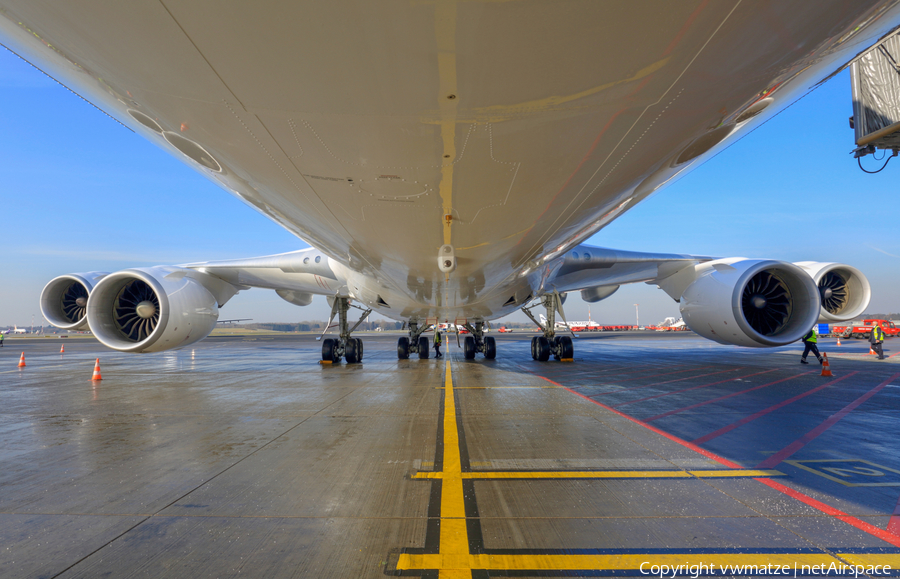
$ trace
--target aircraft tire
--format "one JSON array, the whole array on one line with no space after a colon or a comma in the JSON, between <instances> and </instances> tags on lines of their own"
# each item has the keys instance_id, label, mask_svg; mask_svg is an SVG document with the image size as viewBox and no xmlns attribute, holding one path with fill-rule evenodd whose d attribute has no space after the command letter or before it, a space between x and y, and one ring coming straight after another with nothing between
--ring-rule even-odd
<instances>
[{"instance_id":1,"label":"aircraft tire","mask_svg":"<svg viewBox=\"0 0 900 579\"><path fill-rule=\"evenodd\" d=\"M467 335L464 341L464 358L470 360L475 358L476 351L475 350L475 340L473 336Z\"/></svg>"},{"instance_id":2,"label":"aircraft tire","mask_svg":"<svg viewBox=\"0 0 900 579\"><path fill-rule=\"evenodd\" d=\"M334 339L329 338L322 341L322 360L331 362L335 361L334 358Z\"/></svg>"},{"instance_id":3,"label":"aircraft tire","mask_svg":"<svg viewBox=\"0 0 900 579\"><path fill-rule=\"evenodd\" d=\"M361 362L363 358L363 343L361 339L357 338L355 339L357 346L357 353L358 361Z\"/></svg>"},{"instance_id":4,"label":"aircraft tire","mask_svg":"<svg viewBox=\"0 0 900 579\"><path fill-rule=\"evenodd\" d=\"M484 355L486 359L496 359L496 343L494 337L489 336L484 338Z\"/></svg>"},{"instance_id":5,"label":"aircraft tire","mask_svg":"<svg viewBox=\"0 0 900 579\"><path fill-rule=\"evenodd\" d=\"M536 352L537 350L537 360L542 362L548 360L550 356L550 346L549 341L546 337L542 336L538 336L537 339Z\"/></svg>"},{"instance_id":6,"label":"aircraft tire","mask_svg":"<svg viewBox=\"0 0 900 579\"><path fill-rule=\"evenodd\" d=\"M560 336L558 342L558 350L560 354L560 359L570 359L574 357L574 347L572 338L568 336Z\"/></svg>"},{"instance_id":7,"label":"aircraft tire","mask_svg":"<svg viewBox=\"0 0 900 579\"><path fill-rule=\"evenodd\" d=\"M425 336L420 336L418 343L418 354L420 359L429 359L429 339Z\"/></svg>"},{"instance_id":8,"label":"aircraft tire","mask_svg":"<svg viewBox=\"0 0 900 579\"><path fill-rule=\"evenodd\" d=\"M398 350L397 348L398 355L398 359L404 360L409 358L409 337L401 337L398 341Z\"/></svg>"},{"instance_id":9,"label":"aircraft tire","mask_svg":"<svg viewBox=\"0 0 900 579\"><path fill-rule=\"evenodd\" d=\"M350 338L347 342L344 356L348 364L349 363L357 363L360 361L359 357L358 344L358 340Z\"/></svg>"}]
</instances>

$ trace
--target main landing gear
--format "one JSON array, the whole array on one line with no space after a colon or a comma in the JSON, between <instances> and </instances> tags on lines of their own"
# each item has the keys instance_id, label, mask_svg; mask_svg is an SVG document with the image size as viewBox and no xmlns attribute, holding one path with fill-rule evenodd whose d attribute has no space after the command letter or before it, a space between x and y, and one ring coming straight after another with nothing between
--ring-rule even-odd
<instances>
[{"instance_id":1,"label":"main landing gear","mask_svg":"<svg viewBox=\"0 0 900 579\"><path fill-rule=\"evenodd\" d=\"M410 321L407 325L409 333L409 337L401 337L398 341L398 359L408 359L411 353L417 354L420 359L429 359L429 340L427 336L422 335L425 331L431 327L431 324L419 324L418 321Z\"/></svg>"},{"instance_id":2,"label":"main landing gear","mask_svg":"<svg viewBox=\"0 0 900 579\"><path fill-rule=\"evenodd\" d=\"M556 312L559 312L565 323L565 318L562 308L562 300L559 293L555 291L553 293L542 296L540 304L546 308L546 324L541 324L531 313L529 307L523 307L522 311L539 327L544 335L532 337L531 350L533 359L539 361L548 361L551 355L557 360L572 360L574 355L574 346L571 336L556 336L555 331L555 322Z\"/></svg>"},{"instance_id":3,"label":"main landing gear","mask_svg":"<svg viewBox=\"0 0 900 579\"><path fill-rule=\"evenodd\" d=\"M484 337L484 321L476 321L474 326L468 322L465 323L465 328L471 333L465 337L463 345L464 357L470 360L475 358L476 353L480 352L483 353L486 359L495 359L496 355L496 342L494 337L490 336Z\"/></svg>"},{"instance_id":4,"label":"main landing gear","mask_svg":"<svg viewBox=\"0 0 900 579\"><path fill-rule=\"evenodd\" d=\"M358 307L349 303L349 298L343 297L336 297L333 302L331 315L326 328L326 332L336 314L338 315L340 332L340 338L327 338L322 341L322 360L326 362L338 363L343 358L349 363L358 363L362 361L363 355L363 343L361 339L351 337L351 333L365 320L372 310ZM348 312L351 307L359 309L364 313L351 329L347 317Z\"/></svg>"}]
</instances>

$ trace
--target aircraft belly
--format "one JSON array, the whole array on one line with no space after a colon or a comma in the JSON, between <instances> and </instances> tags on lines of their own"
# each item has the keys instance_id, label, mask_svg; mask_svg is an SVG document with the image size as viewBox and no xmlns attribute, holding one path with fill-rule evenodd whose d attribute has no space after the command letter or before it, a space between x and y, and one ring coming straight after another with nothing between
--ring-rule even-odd
<instances>
[{"instance_id":1,"label":"aircraft belly","mask_svg":"<svg viewBox=\"0 0 900 579\"><path fill-rule=\"evenodd\" d=\"M248 3L223 9L217 2L152 2L74 1L48 6L28 0L0 0L0 29L5 43L147 138L180 157L233 194L361 276L371 277L395 318L411 312L493 317L511 309L510 296L539 285L522 274L569 250L671 180L754 127L898 23L898 3L787 2L767 4L728 2L462 2ZM438 248L447 242L456 248L457 268L448 278L437 269ZM767 98L772 105L757 117L741 117L748 107Z\"/></svg>"}]
</instances>

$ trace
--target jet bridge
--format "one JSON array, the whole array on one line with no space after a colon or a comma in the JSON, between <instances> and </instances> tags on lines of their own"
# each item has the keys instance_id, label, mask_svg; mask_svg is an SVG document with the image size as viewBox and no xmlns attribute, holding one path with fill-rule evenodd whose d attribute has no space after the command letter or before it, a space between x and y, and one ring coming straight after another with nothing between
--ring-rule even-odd
<instances>
[{"instance_id":1,"label":"jet bridge","mask_svg":"<svg viewBox=\"0 0 900 579\"><path fill-rule=\"evenodd\" d=\"M850 69L852 86L853 112L850 122L855 131L856 148L852 151L858 160L867 155L874 155L878 149L892 152L886 159L883 168L892 157L897 156L900 151L900 33L894 33L884 39L852 62Z\"/></svg>"}]
</instances>

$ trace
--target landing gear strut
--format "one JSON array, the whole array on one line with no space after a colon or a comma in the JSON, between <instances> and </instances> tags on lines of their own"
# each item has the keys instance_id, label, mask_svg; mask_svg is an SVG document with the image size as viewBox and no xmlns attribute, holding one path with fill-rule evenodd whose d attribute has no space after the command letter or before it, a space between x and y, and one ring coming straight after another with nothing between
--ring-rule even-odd
<instances>
[{"instance_id":1,"label":"landing gear strut","mask_svg":"<svg viewBox=\"0 0 900 579\"><path fill-rule=\"evenodd\" d=\"M330 338L322 340L322 361L338 363L344 357L348 363L357 363L362 361L363 355L363 344L361 339L351 337L351 333L365 320L372 310L350 304L349 298L343 297L335 297L330 318L326 328L326 332L337 314L338 315L340 334L339 338ZM358 309L363 312L360 318L351 329L347 316L350 307Z\"/></svg>"},{"instance_id":2,"label":"landing gear strut","mask_svg":"<svg viewBox=\"0 0 900 579\"><path fill-rule=\"evenodd\" d=\"M560 294L555 291L553 293L542 296L540 304L546 309L546 323L542 324L532 314L529 307L523 307L522 311L539 327L544 335L532 337L531 350L533 359L539 361L547 361L551 355L557 360L573 360L574 346L571 336L557 336L555 332L555 321L556 313L560 312L560 316L565 323L565 317L562 307L562 300Z\"/></svg>"},{"instance_id":3,"label":"landing gear strut","mask_svg":"<svg viewBox=\"0 0 900 579\"><path fill-rule=\"evenodd\" d=\"M464 326L471 334L465 337L464 344L464 355L465 359L474 359L477 352L483 353L486 359L494 359L496 356L496 345L495 338L491 336L484 337L484 321L475 321L474 327L470 322L466 322Z\"/></svg>"},{"instance_id":4,"label":"landing gear strut","mask_svg":"<svg viewBox=\"0 0 900 579\"><path fill-rule=\"evenodd\" d=\"M407 324L409 333L409 337L401 337L398 341L398 359L408 359L411 353L418 354L419 359L428 359L429 355L429 341L427 336L421 335L432 326L429 324L419 324L418 321L411 321Z\"/></svg>"}]
</instances>

